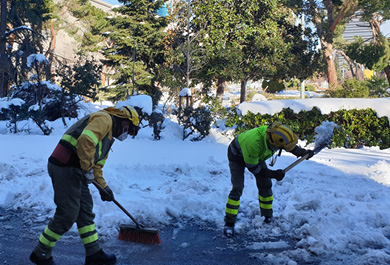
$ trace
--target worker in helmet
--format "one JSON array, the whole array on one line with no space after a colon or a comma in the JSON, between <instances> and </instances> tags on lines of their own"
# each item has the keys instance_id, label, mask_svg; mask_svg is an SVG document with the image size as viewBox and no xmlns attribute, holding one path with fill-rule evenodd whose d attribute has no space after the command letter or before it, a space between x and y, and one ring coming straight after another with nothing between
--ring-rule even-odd
<instances>
[{"instance_id":1,"label":"worker in helmet","mask_svg":"<svg viewBox=\"0 0 390 265\"><path fill-rule=\"evenodd\" d=\"M272 184L271 179L282 180L285 175L284 170L269 170L265 162L266 160L272 157L271 166L275 163L277 156L280 156L282 149L290 152L299 157L303 156L309 153L308 159L314 155L314 152L297 146L298 136L291 131L293 130L277 121L268 126L262 126L247 131L238 135L230 144L228 148L228 156L232 187L226 204L224 234L228 237L234 236L234 228L240 204L240 198L242 194L244 186L244 172L246 167L255 176L259 194L259 200L261 216L263 216L266 223L270 222L273 215L272 205L273 201Z\"/></svg>"},{"instance_id":2,"label":"worker in helmet","mask_svg":"<svg viewBox=\"0 0 390 265\"><path fill-rule=\"evenodd\" d=\"M88 185L94 180L104 188L105 192L101 191L100 196L103 201L112 201L114 197L113 193L103 177L103 167L115 138L122 141L129 135L136 136L139 129L139 117L137 112L132 106L125 106L117 108L110 107L86 116L75 123L63 135L48 161L48 171L51 178L54 191L54 201L57 207L54 215L40 236L38 244L30 255L30 260L34 263L40 265L48 265L55 264L51 254L56 243L76 222L78 231L85 248L86 257L85 265L103 264L107 265L116 263L115 255L106 254L100 245L94 222L93 203Z\"/></svg>"}]
</instances>

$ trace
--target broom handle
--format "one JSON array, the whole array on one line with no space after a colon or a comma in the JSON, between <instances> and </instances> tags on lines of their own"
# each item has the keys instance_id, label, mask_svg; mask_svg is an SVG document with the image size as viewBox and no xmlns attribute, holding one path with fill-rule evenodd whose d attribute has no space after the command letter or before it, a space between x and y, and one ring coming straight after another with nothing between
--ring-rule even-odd
<instances>
[{"instance_id":1,"label":"broom handle","mask_svg":"<svg viewBox=\"0 0 390 265\"><path fill-rule=\"evenodd\" d=\"M114 197L112 200L127 216L131 218L131 219L137 226L142 228L142 225L138 223L134 217L118 202ZM92 182L99 191L104 192L107 194L109 193L94 180Z\"/></svg>"}]
</instances>

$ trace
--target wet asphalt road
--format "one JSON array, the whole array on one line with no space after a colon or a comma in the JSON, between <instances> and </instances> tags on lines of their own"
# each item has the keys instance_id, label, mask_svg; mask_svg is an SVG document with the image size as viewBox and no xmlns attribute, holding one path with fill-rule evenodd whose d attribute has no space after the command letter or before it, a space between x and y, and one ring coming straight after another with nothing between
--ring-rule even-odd
<instances>
[{"instance_id":1,"label":"wet asphalt road","mask_svg":"<svg viewBox=\"0 0 390 265\"><path fill-rule=\"evenodd\" d=\"M255 257L259 250L253 250L247 247L251 239L241 235L232 239L225 238L220 230L203 223L194 224L190 219L186 224L174 227L165 227L158 229L162 241L161 245L146 245L118 240L115 236L108 238L103 238L101 242L104 250L109 253L115 253L118 259L117 265L131 264L142 265L150 264L179 265L213 265L222 264L226 265L233 264L241 265L264 264L261 260ZM0 208L0 238L0 264L25 265L30 264L28 258L48 220L45 218L41 220L31 213L15 210L8 210ZM84 249L78 234L71 230L62 237L53 250L53 258L58 265L79 265L84 264ZM287 249L273 249L274 255ZM282 240L289 240L287 237Z\"/></svg>"}]
</instances>

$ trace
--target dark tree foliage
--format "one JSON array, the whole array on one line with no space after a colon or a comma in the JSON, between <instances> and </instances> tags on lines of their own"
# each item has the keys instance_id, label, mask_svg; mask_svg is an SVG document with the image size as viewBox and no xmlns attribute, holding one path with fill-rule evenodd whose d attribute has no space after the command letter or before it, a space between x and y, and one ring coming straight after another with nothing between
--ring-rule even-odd
<instances>
[{"instance_id":1,"label":"dark tree foliage","mask_svg":"<svg viewBox=\"0 0 390 265\"><path fill-rule=\"evenodd\" d=\"M106 37L114 45L104 50L105 59L103 63L116 69L113 79L115 79L114 86L109 88L113 100L123 99L130 95L141 91L152 96L155 105L160 95L159 89L156 85L158 70L158 66L164 62L164 58L162 41L165 34L164 31L167 25L165 18L157 15L157 10L164 4L164 0L145 0L125 1L121 0L122 6L116 9L120 15L114 17L109 20Z\"/></svg>"},{"instance_id":2,"label":"dark tree foliage","mask_svg":"<svg viewBox=\"0 0 390 265\"><path fill-rule=\"evenodd\" d=\"M222 79L236 81L241 81L244 86L248 80L271 79L289 79L293 78L304 79L312 76L314 72L320 69L319 58L319 53L316 48L317 43L314 39L315 35L309 28L302 32L301 25L295 25L295 19L290 15L295 11L291 5L278 1L216 1L210 0L205 3L201 1L193 1L194 9L194 23L199 26L204 25L204 29L202 43L207 49L207 62L205 67L200 73L203 83L210 84L210 80Z\"/></svg>"},{"instance_id":3,"label":"dark tree foliage","mask_svg":"<svg viewBox=\"0 0 390 265\"><path fill-rule=\"evenodd\" d=\"M42 0L32 1L20 0L7 1L7 6L1 16L5 18L6 25L1 27L6 32L0 32L1 36L0 45L0 97L9 95L11 93L8 89L10 86L19 84L27 79L27 74L28 70L26 66L27 57L31 54L42 53L43 49L43 44L44 38L42 34L44 28L44 24L50 19L53 1L49 0L46 1Z\"/></svg>"}]
</instances>

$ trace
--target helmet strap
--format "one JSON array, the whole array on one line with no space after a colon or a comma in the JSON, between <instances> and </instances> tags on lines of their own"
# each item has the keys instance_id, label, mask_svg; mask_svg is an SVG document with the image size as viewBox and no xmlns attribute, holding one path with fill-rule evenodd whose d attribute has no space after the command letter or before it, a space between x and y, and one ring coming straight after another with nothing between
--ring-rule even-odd
<instances>
[{"instance_id":1,"label":"helmet strap","mask_svg":"<svg viewBox=\"0 0 390 265\"><path fill-rule=\"evenodd\" d=\"M124 120L120 118L115 116L111 115L113 122L113 127L112 131L113 133L113 137L117 137L123 133L122 124L122 120Z\"/></svg>"},{"instance_id":2,"label":"helmet strap","mask_svg":"<svg viewBox=\"0 0 390 265\"><path fill-rule=\"evenodd\" d=\"M272 133L271 132L267 132L268 134L268 138L273 145L274 142L272 138Z\"/></svg>"},{"instance_id":3,"label":"helmet strap","mask_svg":"<svg viewBox=\"0 0 390 265\"><path fill-rule=\"evenodd\" d=\"M133 136L133 138L137 135L140 128L139 126L135 126L131 121L129 128L128 129L128 134L132 136Z\"/></svg>"},{"instance_id":4,"label":"helmet strap","mask_svg":"<svg viewBox=\"0 0 390 265\"><path fill-rule=\"evenodd\" d=\"M277 157L280 156L281 156L282 150L283 149L279 149L279 151L277 154L276 151L274 155L273 155L269 164L271 167L275 165L277 160Z\"/></svg>"}]
</instances>

